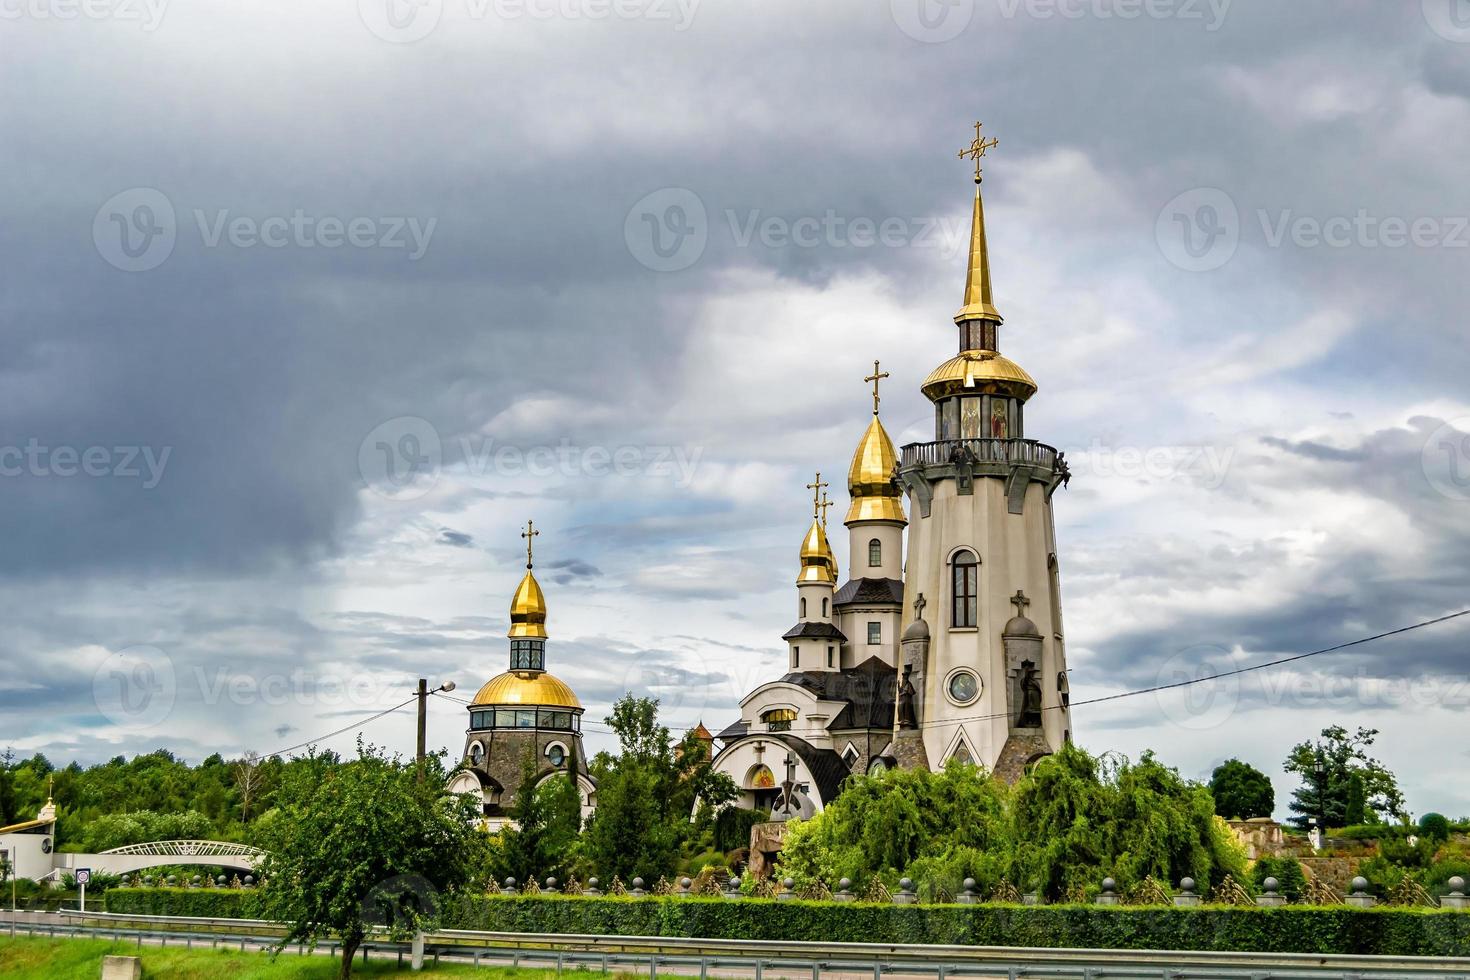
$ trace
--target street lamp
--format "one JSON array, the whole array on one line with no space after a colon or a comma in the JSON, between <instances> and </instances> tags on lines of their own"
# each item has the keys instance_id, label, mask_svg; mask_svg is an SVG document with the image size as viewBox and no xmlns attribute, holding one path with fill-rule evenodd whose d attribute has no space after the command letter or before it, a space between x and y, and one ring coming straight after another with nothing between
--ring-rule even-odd
<instances>
[{"instance_id":1,"label":"street lamp","mask_svg":"<svg viewBox=\"0 0 1470 980\"><path fill-rule=\"evenodd\" d=\"M419 778L422 779L422 766L425 760L426 752L426 710L427 698L430 694L452 692L456 686L453 681L447 681L430 691L426 678L419 678L415 695L417 699L417 729L416 760L419 766Z\"/></svg>"},{"instance_id":2,"label":"street lamp","mask_svg":"<svg viewBox=\"0 0 1470 980\"><path fill-rule=\"evenodd\" d=\"M1318 791L1318 825L1321 832L1325 835L1326 825L1325 800L1325 766L1319 753L1314 762L1314 770Z\"/></svg>"}]
</instances>

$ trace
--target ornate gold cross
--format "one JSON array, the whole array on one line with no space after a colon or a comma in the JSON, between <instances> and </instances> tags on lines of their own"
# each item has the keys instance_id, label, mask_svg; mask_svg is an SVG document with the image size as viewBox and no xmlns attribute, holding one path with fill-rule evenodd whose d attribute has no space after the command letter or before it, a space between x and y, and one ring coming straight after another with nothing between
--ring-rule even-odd
<instances>
[{"instance_id":1,"label":"ornate gold cross","mask_svg":"<svg viewBox=\"0 0 1470 980\"><path fill-rule=\"evenodd\" d=\"M879 413L880 396L879 393L879 382L890 377L888 372L880 372L880 362L875 359L874 364L874 374L864 378L864 381L872 383L873 387L873 413L876 417Z\"/></svg>"},{"instance_id":2,"label":"ornate gold cross","mask_svg":"<svg viewBox=\"0 0 1470 980\"><path fill-rule=\"evenodd\" d=\"M998 140L994 138L982 138L981 133L982 124L978 121L974 123L975 137L969 147L961 150L958 155L960 159L972 159L975 164L975 173L974 177L976 184L981 182L981 170L980 159L985 156L987 151L998 145Z\"/></svg>"},{"instance_id":3,"label":"ornate gold cross","mask_svg":"<svg viewBox=\"0 0 1470 980\"><path fill-rule=\"evenodd\" d=\"M520 535L526 540L527 568L532 568L533 560L533 538L541 533L534 529L534 525L533 521L528 520L526 528Z\"/></svg>"},{"instance_id":4,"label":"ornate gold cross","mask_svg":"<svg viewBox=\"0 0 1470 980\"><path fill-rule=\"evenodd\" d=\"M817 505L820 511L820 519L824 529L827 525L827 511L833 504L828 497L824 490L821 496L820 503Z\"/></svg>"},{"instance_id":5,"label":"ornate gold cross","mask_svg":"<svg viewBox=\"0 0 1470 980\"><path fill-rule=\"evenodd\" d=\"M822 481L820 472L817 471L814 483L806 485L806 488L814 491L814 519L818 518L822 515L821 506L822 491L831 485Z\"/></svg>"}]
</instances>

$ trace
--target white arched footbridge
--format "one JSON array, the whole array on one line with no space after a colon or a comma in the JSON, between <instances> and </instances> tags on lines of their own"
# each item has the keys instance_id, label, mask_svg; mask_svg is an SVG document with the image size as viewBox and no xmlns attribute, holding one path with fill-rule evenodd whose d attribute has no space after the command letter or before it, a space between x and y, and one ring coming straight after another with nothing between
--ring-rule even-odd
<instances>
[{"instance_id":1,"label":"white arched footbridge","mask_svg":"<svg viewBox=\"0 0 1470 980\"><path fill-rule=\"evenodd\" d=\"M205 840L168 840L128 845L94 854L60 853L58 870L68 871L77 868L89 868L96 873L129 874L148 868L175 865L207 865L234 869L243 873L252 873L267 853L262 850L245 844Z\"/></svg>"}]
</instances>

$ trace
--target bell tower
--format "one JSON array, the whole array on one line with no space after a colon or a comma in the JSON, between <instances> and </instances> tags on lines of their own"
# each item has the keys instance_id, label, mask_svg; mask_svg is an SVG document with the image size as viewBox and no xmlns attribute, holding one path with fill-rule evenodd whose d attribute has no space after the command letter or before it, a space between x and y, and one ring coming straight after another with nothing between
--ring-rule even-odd
<instances>
[{"instance_id":1,"label":"bell tower","mask_svg":"<svg viewBox=\"0 0 1470 980\"><path fill-rule=\"evenodd\" d=\"M980 159L998 143L975 124L975 139L958 155L975 162L971 241L963 305L955 317L959 352L933 370L920 387L935 409L935 441L904 446L899 463L899 480L910 501L905 592L922 600L905 605L905 662L913 688L911 709L903 712L905 725L922 733L924 756L936 769L953 757L978 763L1013 782L1034 759L1057 750L1070 736L1065 649L1052 506L1053 493L1070 478L1063 455L1050 446L1025 437L1025 407L1038 388L1028 373L999 352L1002 318L993 301L982 196ZM928 640L910 645L909 636Z\"/></svg>"}]
</instances>

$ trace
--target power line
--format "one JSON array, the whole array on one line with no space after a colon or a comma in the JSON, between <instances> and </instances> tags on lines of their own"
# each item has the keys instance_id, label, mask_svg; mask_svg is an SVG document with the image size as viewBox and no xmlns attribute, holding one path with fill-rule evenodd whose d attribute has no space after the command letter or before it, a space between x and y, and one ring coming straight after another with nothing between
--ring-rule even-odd
<instances>
[{"instance_id":1,"label":"power line","mask_svg":"<svg viewBox=\"0 0 1470 980\"><path fill-rule=\"evenodd\" d=\"M1332 646L1263 663L1239 668L1217 674L1072 702L1066 706L1056 705L1045 707L1041 710L1059 710L1091 705L1195 685L1274 667L1342 650L1470 615L1470 608L1461 611ZM1010 717L1010 712L945 719L945 725L954 721L982 721ZM924 728L940 722L926 722Z\"/></svg>"},{"instance_id":2,"label":"power line","mask_svg":"<svg viewBox=\"0 0 1470 980\"><path fill-rule=\"evenodd\" d=\"M322 741L361 727L386 715L398 711L414 701L413 697L393 707L383 710L354 722L342 728L275 751L261 756L268 759L273 756L282 755L293 750L313 745L318 742Z\"/></svg>"},{"instance_id":3,"label":"power line","mask_svg":"<svg viewBox=\"0 0 1470 980\"><path fill-rule=\"evenodd\" d=\"M1335 652L1453 620L1470 614L1470 608L1460 611L1343 643L1254 665L1238 668L1220 673L1072 702L1065 706L1057 705L1042 707L1042 711L1055 711L1092 705L1169 690L1182 688L1283 665ZM1011 711L949 718L941 722L923 722L921 728L961 721L984 721L1010 717ZM469 700L435 692L437 696L466 705L471 704ZM582 727L611 732L611 728L593 723L584 722ZM694 726L675 731L692 731Z\"/></svg>"}]
</instances>

